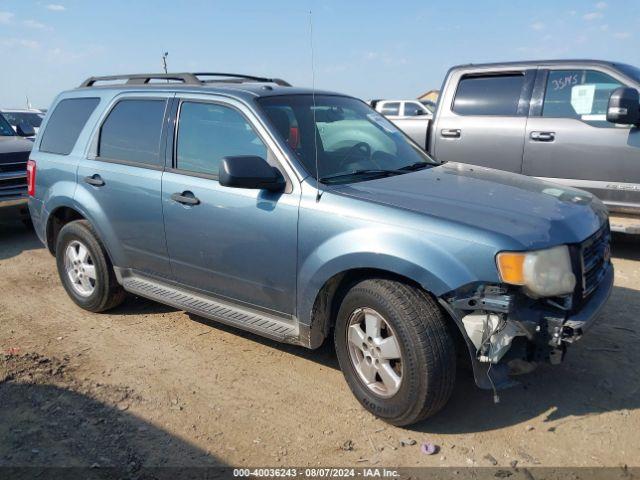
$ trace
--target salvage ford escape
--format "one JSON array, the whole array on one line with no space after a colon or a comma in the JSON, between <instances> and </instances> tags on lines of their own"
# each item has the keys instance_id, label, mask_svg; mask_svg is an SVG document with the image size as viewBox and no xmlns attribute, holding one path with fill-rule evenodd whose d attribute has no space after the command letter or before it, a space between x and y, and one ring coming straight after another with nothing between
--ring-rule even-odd
<instances>
[{"instance_id":1,"label":"salvage ford escape","mask_svg":"<svg viewBox=\"0 0 640 480\"><path fill-rule=\"evenodd\" d=\"M582 337L605 303L613 285L607 212L602 203L589 193L506 172L456 163L435 161L382 116L360 100L339 94L295 88L281 80L238 75L184 73L94 77L58 96L35 141L29 164L30 210L38 236L55 256L62 284L73 301L86 310L100 312L117 306L129 292L283 342L316 348L333 334L338 360L350 389L366 409L392 424L408 425L434 414L446 404L455 382L457 351L469 356L478 386L496 390L510 385L510 365L562 361L567 345Z\"/></svg>"}]
</instances>

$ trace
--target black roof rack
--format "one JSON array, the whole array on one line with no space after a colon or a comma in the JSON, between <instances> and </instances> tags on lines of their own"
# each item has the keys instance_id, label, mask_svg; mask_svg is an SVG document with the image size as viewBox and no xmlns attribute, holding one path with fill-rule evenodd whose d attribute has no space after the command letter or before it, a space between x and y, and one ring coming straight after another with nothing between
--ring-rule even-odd
<instances>
[{"instance_id":1,"label":"black roof rack","mask_svg":"<svg viewBox=\"0 0 640 480\"><path fill-rule=\"evenodd\" d=\"M99 76L89 77L78 87L81 88L94 86L98 82L106 82L120 80L125 80L124 84L131 85L144 85L148 84L153 80L164 80L178 82L189 85L203 85L209 83L241 83L248 82L273 83L282 86L291 86L289 83L281 79L252 76L240 74L208 72L196 73L185 73L157 73L129 74L105 76ZM197 77L219 77L215 79L203 80Z\"/></svg>"}]
</instances>

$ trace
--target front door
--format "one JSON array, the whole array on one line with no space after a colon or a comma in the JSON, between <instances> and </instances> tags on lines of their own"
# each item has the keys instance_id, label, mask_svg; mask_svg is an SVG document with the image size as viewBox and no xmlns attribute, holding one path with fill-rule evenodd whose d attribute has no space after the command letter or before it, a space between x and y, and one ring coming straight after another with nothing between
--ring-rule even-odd
<instances>
[{"instance_id":1,"label":"front door","mask_svg":"<svg viewBox=\"0 0 640 480\"><path fill-rule=\"evenodd\" d=\"M167 245L175 280L188 287L234 301L287 314L293 314L295 303L297 228L299 193L291 184L284 193L225 187L217 182L220 160L226 156L253 155L262 157L285 174L268 145L264 133L258 133L251 113L242 106L184 98L179 107L172 168L164 173L162 192Z\"/></svg>"},{"instance_id":2,"label":"front door","mask_svg":"<svg viewBox=\"0 0 640 480\"><path fill-rule=\"evenodd\" d=\"M542 109L539 115L530 117L527 126L523 167L523 173L591 191L605 202L611 211L630 212L639 212L640 198L640 130L634 126L612 124L605 120L609 97L612 91L624 85L622 81L605 72L594 69L578 68L576 69L549 70L546 77Z\"/></svg>"},{"instance_id":3,"label":"front door","mask_svg":"<svg viewBox=\"0 0 640 480\"><path fill-rule=\"evenodd\" d=\"M520 173L522 166L523 146L531 84L536 71L487 72L464 75L460 78L451 104L443 105L439 111L434 133L434 155L438 160L462 162Z\"/></svg>"}]
</instances>

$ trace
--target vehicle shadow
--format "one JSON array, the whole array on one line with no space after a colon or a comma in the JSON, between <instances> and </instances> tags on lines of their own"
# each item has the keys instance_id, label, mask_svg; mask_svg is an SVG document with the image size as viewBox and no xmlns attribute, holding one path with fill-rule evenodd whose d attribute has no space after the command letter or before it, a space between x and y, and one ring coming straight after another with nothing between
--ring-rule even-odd
<instances>
[{"instance_id":1,"label":"vehicle shadow","mask_svg":"<svg viewBox=\"0 0 640 480\"><path fill-rule=\"evenodd\" d=\"M35 234L32 227L29 223L25 223L18 207L0 207L0 261L11 258L18 255L24 251L45 248Z\"/></svg>"},{"instance_id":2,"label":"vehicle shadow","mask_svg":"<svg viewBox=\"0 0 640 480\"><path fill-rule=\"evenodd\" d=\"M612 256L615 258L620 258L628 260L640 260L640 235L635 235L619 234L613 233L611 246L612 248Z\"/></svg>"},{"instance_id":3,"label":"vehicle shadow","mask_svg":"<svg viewBox=\"0 0 640 480\"><path fill-rule=\"evenodd\" d=\"M0 360L0 468L12 478L67 478L71 476L79 478L159 478L155 476L146 477L153 468L166 475L172 468L207 467L224 467L225 465L215 457L184 440L126 411L131 404L142 400L134 393L122 387L91 383L66 376L64 363L33 354L19 356L3 356Z\"/></svg>"}]
</instances>

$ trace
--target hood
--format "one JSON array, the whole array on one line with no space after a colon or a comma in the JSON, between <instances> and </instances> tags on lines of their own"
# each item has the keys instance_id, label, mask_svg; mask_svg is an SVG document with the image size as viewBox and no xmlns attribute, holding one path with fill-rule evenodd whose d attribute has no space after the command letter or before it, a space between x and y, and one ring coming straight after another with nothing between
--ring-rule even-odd
<instances>
[{"instance_id":1,"label":"hood","mask_svg":"<svg viewBox=\"0 0 640 480\"><path fill-rule=\"evenodd\" d=\"M558 244L580 242L592 234L606 221L607 215L605 206L590 193L516 174L477 166L449 162L445 164L415 172L341 186L336 189L336 193L350 196L399 208L510 238L520 244L523 249L543 248Z\"/></svg>"},{"instance_id":2,"label":"hood","mask_svg":"<svg viewBox=\"0 0 640 480\"><path fill-rule=\"evenodd\" d=\"M17 136L0 136L0 163L12 163L18 161L26 161L33 146L33 142Z\"/></svg>"}]
</instances>

